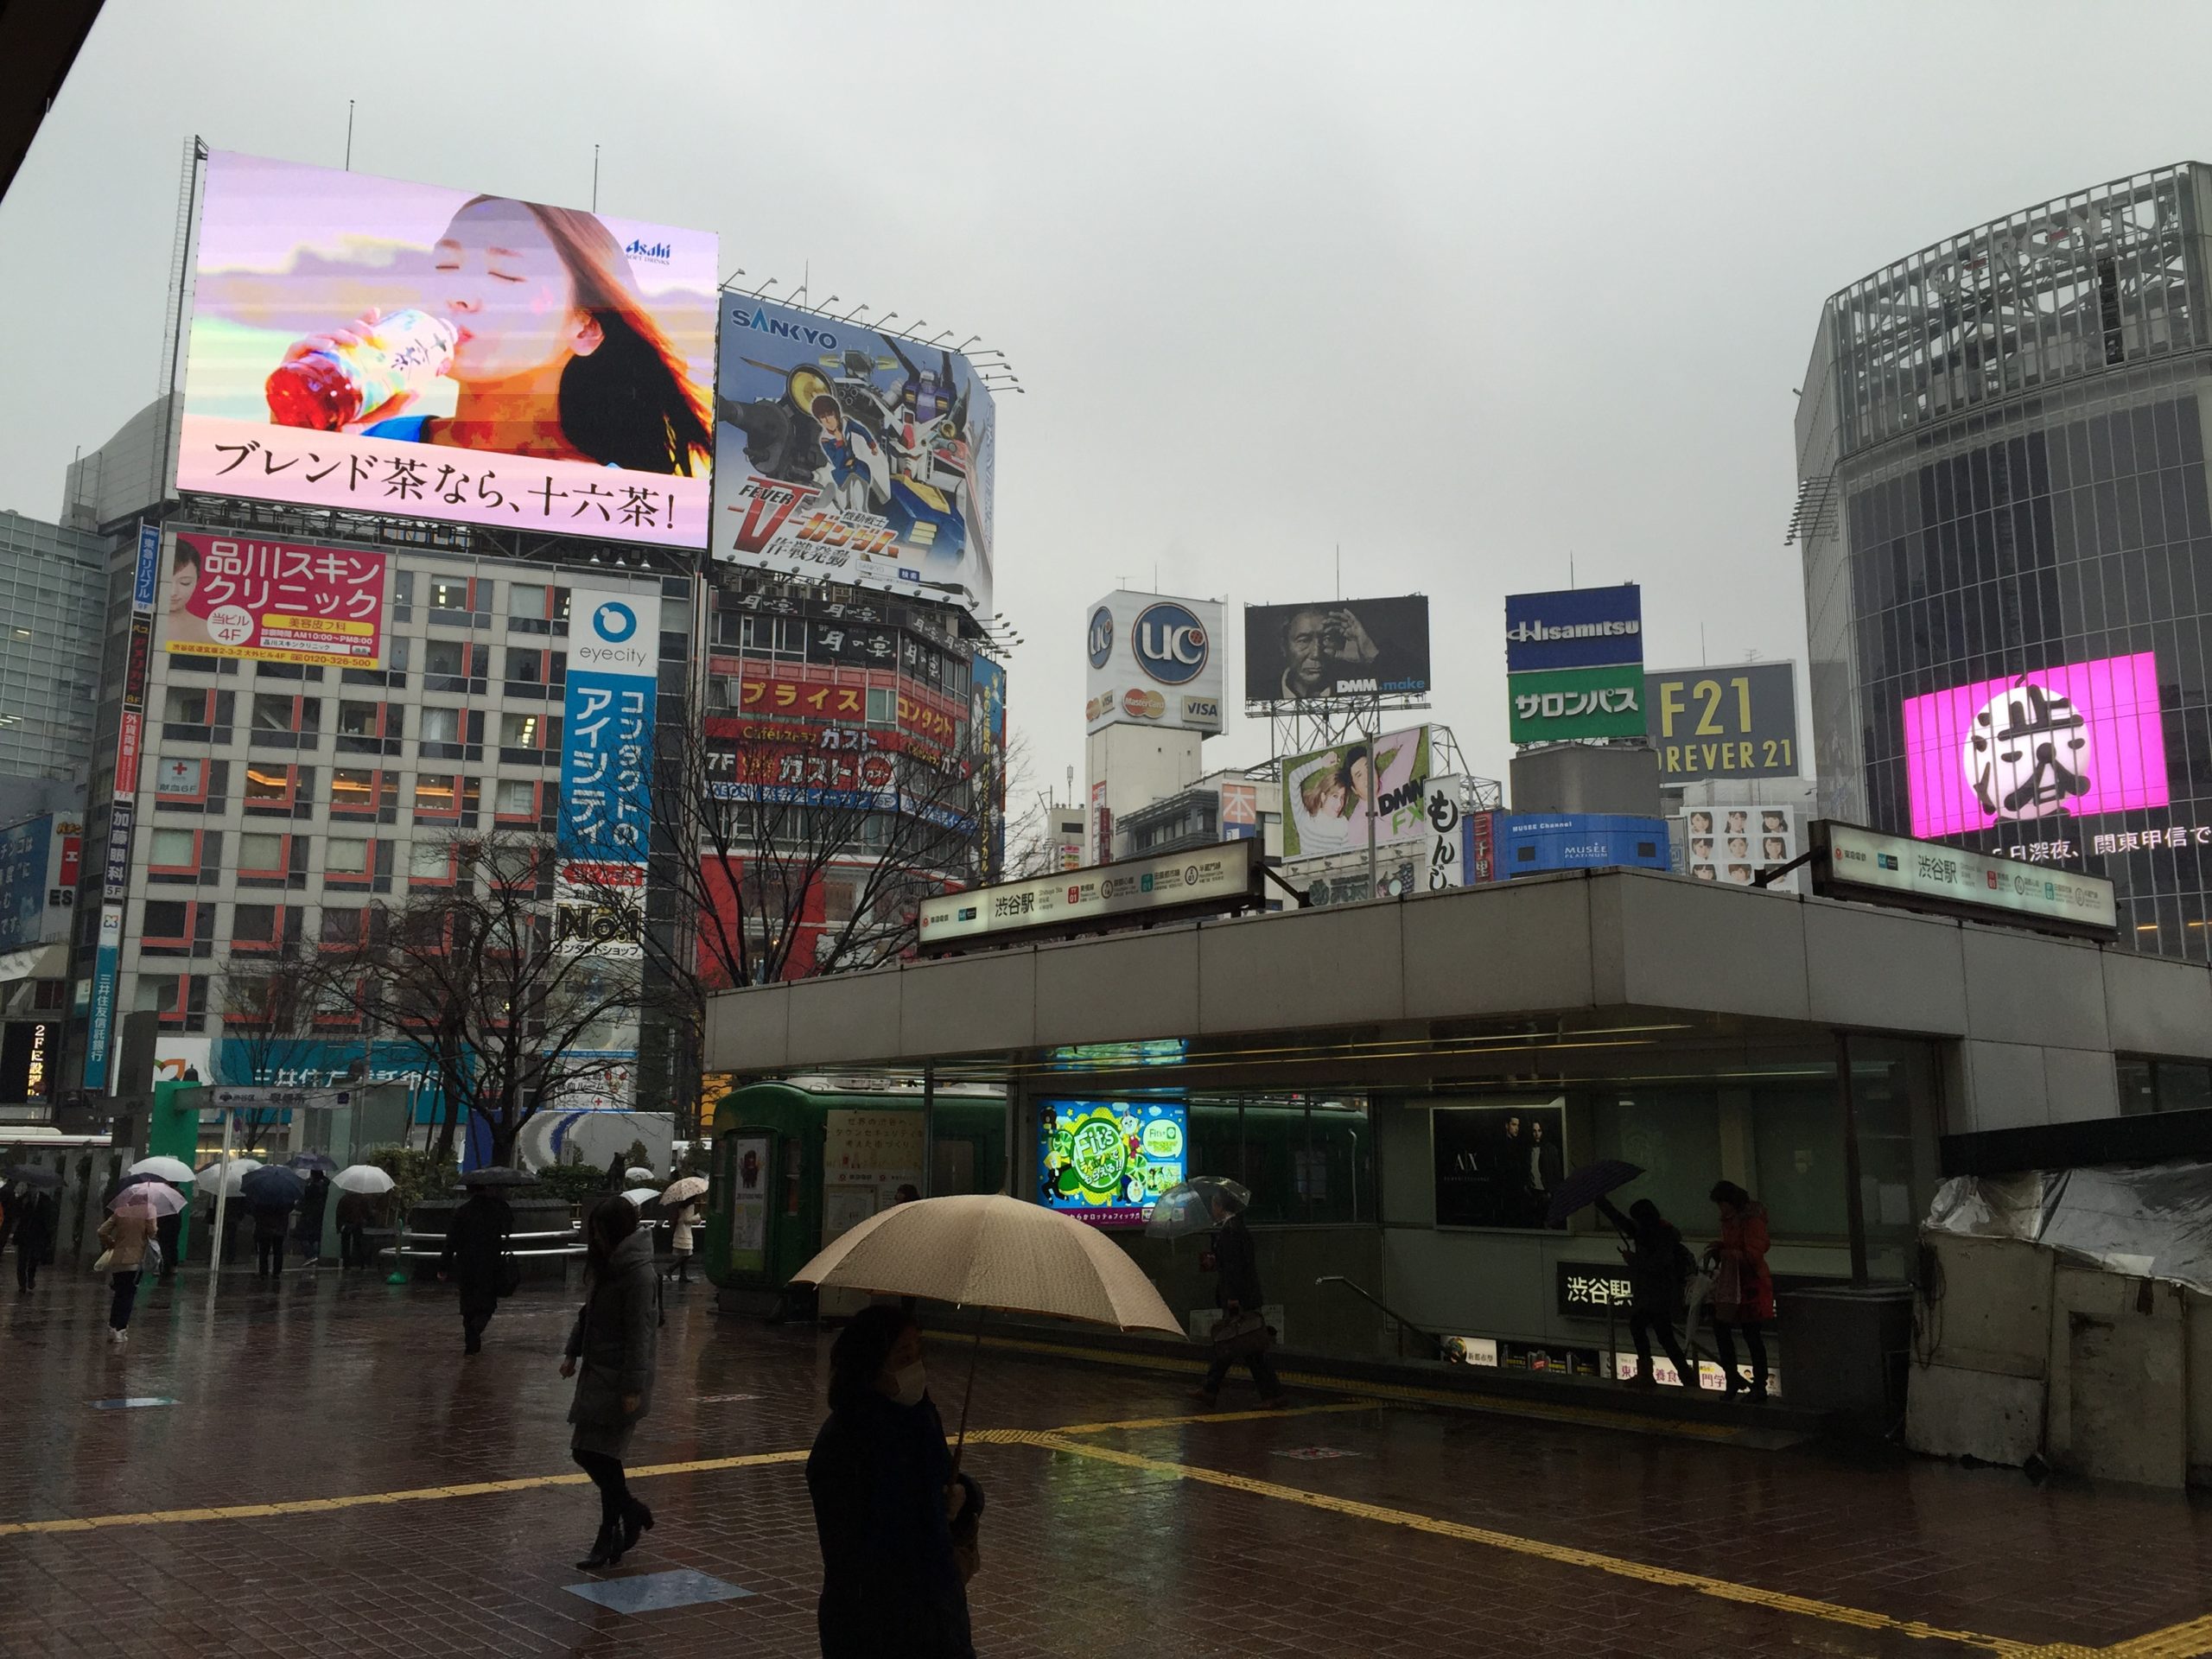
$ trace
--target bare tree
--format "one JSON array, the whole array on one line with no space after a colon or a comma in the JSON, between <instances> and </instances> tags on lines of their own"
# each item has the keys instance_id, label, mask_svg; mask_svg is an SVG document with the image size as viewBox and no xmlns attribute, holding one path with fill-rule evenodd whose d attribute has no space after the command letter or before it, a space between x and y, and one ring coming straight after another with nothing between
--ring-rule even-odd
<instances>
[{"instance_id":1,"label":"bare tree","mask_svg":"<svg viewBox=\"0 0 2212 1659\"><path fill-rule=\"evenodd\" d=\"M483 1123L493 1163L509 1163L517 1135L537 1112L575 1096L613 1088L626 1063L609 1055L629 1047L647 1002L640 950L619 940L582 937L556 925L555 879L558 855L551 836L495 830L451 838L450 880L436 886L414 881L402 904L372 906L363 914L357 938L324 940L311 978L319 1010L371 1022L414 1049L448 1103L434 1153L449 1156L455 1130L465 1116Z\"/></svg>"}]
</instances>

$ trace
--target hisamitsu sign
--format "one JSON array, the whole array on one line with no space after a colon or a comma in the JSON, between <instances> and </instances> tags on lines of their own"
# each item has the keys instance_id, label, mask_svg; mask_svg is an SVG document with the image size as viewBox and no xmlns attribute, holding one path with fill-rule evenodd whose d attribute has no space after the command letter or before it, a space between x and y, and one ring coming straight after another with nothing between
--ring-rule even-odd
<instances>
[{"instance_id":1,"label":"hisamitsu sign","mask_svg":"<svg viewBox=\"0 0 2212 1659\"><path fill-rule=\"evenodd\" d=\"M1096 930L1124 919L1148 921L1246 909L1260 902L1260 842L1236 839L1195 850L1093 867L1017 882L939 895L925 900L920 911L918 949L924 953L1017 940L1024 935Z\"/></svg>"}]
</instances>

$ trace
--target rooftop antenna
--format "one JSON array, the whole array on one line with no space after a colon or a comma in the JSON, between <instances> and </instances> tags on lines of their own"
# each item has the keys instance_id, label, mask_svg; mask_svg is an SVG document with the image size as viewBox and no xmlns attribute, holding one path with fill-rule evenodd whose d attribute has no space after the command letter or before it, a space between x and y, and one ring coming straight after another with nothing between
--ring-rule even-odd
<instances>
[{"instance_id":1,"label":"rooftop antenna","mask_svg":"<svg viewBox=\"0 0 2212 1659\"><path fill-rule=\"evenodd\" d=\"M596 142L594 146L594 155L591 197L591 209L595 214L597 207L597 198L599 184L600 146Z\"/></svg>"},{"instance_id":2,"label":"rooftop antenna","mask_svg":"<svg viewBox=\"0 0 2212 1659\"><path fill-rule=\"evenodd\" d=\"M351 153L354 121L355 100L349 98L345 156L345 170L350 172Z\"/></svg>"},{"instance_id":3,"label":"rooftop antenna","mask_svg":"<svg viewBox=\"0 0 2212 1659\"><path fill-rule=\"evenodd\" d=\"M1340 542L1335 544L1336 598L1341 601L1341 546Z\"/></svg>"},{"instance_id":4,"label":"rooftop antenna","mask_svg":"<svg viewBox=\"0 0 2212 1659\"><path fill-rule=\"evenodd\" d=\"M1708 665L1706 639L1706 627L1701 620L1700 626L1700 667Z\"/></svg>"}]
</instances>

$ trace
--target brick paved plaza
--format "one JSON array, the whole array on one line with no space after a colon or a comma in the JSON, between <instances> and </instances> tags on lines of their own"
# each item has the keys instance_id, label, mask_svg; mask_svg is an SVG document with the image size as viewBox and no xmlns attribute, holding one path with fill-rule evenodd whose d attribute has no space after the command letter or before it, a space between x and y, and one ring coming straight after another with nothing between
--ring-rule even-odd
<instances>
[{"instance_id":1,"label":"brick paved plaza","mask_svg":"<svg viewBox=\"0 0 2212 1659\"><path fill-rule=\"evenodd\" d=\"M1216 1419L1194 1419L1185 1376L992 1348L983 1358L969 1465L989 1491L983 1573L972 1587L979 1650L988 1656L1426 1655L2078 1654L2173 1659L2212 1650L2212 1506L2137 1491L2031 1484L2018 1473L1745 1445L1724 1427L1669 1435L1304 1389L1292 1414L1259 1415L1233 1384ZM232 1277L211 1318L201 1281L146 1294L127 1350L108 1348L100 1281L53 1273L32 1296L0 1300L0 1380L8 1455L0 1461L0 1654L15 1655L810 1655L817 1560L800 1464L821 1414L824 1338L715 1315L700 1286L670 1309L658 1403L633 1455L659 1523L615 1578L691 1570L752 1594L660 1611L617 1611L572 1592L595 1509L567 1453L567 1389L556 1373L569 1300L533 1289L504 1306L480 1359L463 1362L454 1308L438 1292L295 1273L274 1292ZM936 1394L957 1402L963 1357L941 1338L931 1355Z\"/></svg>"}]
</instances>

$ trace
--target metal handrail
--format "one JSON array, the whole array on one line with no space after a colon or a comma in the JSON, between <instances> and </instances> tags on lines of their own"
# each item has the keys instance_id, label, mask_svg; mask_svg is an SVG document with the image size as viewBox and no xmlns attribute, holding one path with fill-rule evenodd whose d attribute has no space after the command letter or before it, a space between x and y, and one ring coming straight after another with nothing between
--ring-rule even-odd
<instances>
[{"instance_id":1,"label":"metal handrail","mask_svg":"<svg viewBox=\"0 0 2212 1659\"><path fill-rule=\"evenodd\" d=\"M435 1260L443 1255L444 1233L420 1233L403 1227L397 1231L395 1243L379 1247L375 1254L400 1259ZM579 1230L572 1228L549 1231L511 1232L505 1236L510 1240L560 1239L571 1242L549 1248L508 1249L502 1254L534 1257L573 1256L585 1254L588 1248L579 1236ZM431 1249L408 1249L410 1241L437 1241L439 1248Z\"/></svg>"},{"instance_id":2,"label":"metal handrail","mask_svg":"<svg viewBox=\"0 0 2212 1659\"><path fill-rule=\"evenodd\" d=\"M1440 1338L1420 1326L1344 1275L1325 1275L1316 1279L1316 1287L1333 1283L1343 1286L1393 1319L1402 1330L1412 1333L1432 1358L1442 1357L1442 1347Z\"/></svg>"}]
</instances>

